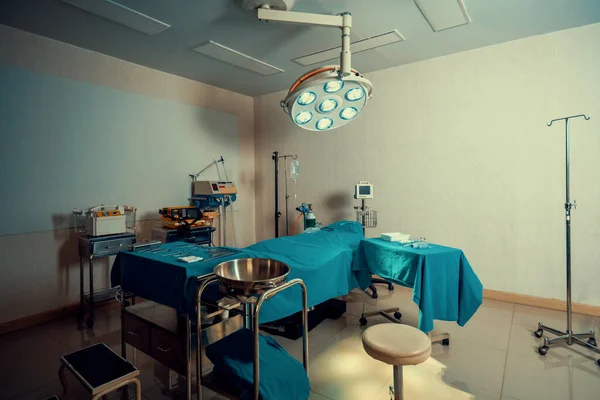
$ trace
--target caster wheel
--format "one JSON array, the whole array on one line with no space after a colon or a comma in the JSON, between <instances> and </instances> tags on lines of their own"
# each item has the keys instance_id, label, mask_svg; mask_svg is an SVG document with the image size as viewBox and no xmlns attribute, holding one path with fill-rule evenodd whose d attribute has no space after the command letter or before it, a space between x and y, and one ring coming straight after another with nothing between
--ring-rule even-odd
<instances>
[{"instance_id":1,"label":"caster wheel","mask_svg":"<svg viewBox=\"0 0 600 400\"><path fill-rule=\"evenodd\" d=\"M450 339L443 339L442 342L441 342L443 346L449 346L450 342Z\"/></svg>"},{"instance_id":2,"label":"caster wheel","mask_svg":"<svg viewBox=\"0 0 600 400\"><path fill-rule=\"evenodd\" d=\"M367 323L367 319L363 317L361 318L360 318L359 322L361 326L365 326Z\"/></svg>"},{"instance_id":3,"label":"caster wheel","mask_svg":"<svg viewBox=\"0 0 600 400\"><path fill-rule=\"evenodd\" d=\"M547 353L549 349L549 347L547 346L542 346L538 348L538 353L541 355L545 356Z\"/></svg>"},{"instance_id":4,"label":"caster wheel","mask_svg":"<svg viewBox=\"0 0 600 400\"><path fill-rule=\"evenodd\" d=\"M94 319L90 318L89 317L86 321L86 324L87 328L93 328L94 323Z\"/></svg>"},{"instance_id":5,"label":"caster wheel","mask_svg":"<svg viewBox=\"0 0 600 400\"><path fill-rule=\"evenodd\" d=\"M371 296L373 299L377 299L378 298L378 294L377 292L373 292Z\"/></svg>"},{"instance_id":6,"label":"caster wheel","mask_svg":"<svg viewBox=\"0 0 600 400\"><path fill-rule=\"evenodd\" d=\"M394 312L394 318L397 318L395 319L400 320L402 318L402 314L399 312Z\"/></svg>"},{"instance_id":7,"label":"caster wheel","mask_svg":"<svg viewBox=\"0 0 600 400\"><path fill-rule=\"evenodd\" d=\"M535 331L534 334L537 338L542 338L543 334L543 330L541 329L539 329Z\"/></svg>"},{"instance_id":8,"label":"caster wheel","mask_svg":"<svg viewBox=\"0 0 600 400\"><path fill-rule=\"evenodd\" d=\"M393 291L394 289L394 288L393 284L389 283L391 284L388 284L388 289L389 291Z\"/></svg>"},{"instance_id":9,"label":"caster wheel","mask_svg":"<svg viewBox=\"0 0 600 400\"><path fill-rule=\"evenodd\" d=\"M589 338L587 342L589 344L592 346L597 347L597 343L595 339L596 338Z\"/></svg>"},{"instance_id":10,"label":"caster wheel","mask_svg":"<svg viewBox=\"0 0 600 400\"><path fill-rule=\"evenodd\" d=\"M600 360L599 358L596 362L599 367L600 367Z\"/></svg>"}]
</instances>

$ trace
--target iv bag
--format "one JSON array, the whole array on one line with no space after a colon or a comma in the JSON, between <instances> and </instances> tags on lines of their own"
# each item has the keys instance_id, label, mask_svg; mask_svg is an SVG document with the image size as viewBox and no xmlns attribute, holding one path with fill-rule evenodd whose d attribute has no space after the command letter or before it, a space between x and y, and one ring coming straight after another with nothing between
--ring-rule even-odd
<instances>
[{"instance_id":1,"label":"iv bag","mask_svg":"<svg viewBox=\"0 0 600 400\"><path fill-rule=\"evenodd\" d=\"M290 166L290 178L295 182L293 183L297 182L297 181L299 177L299 164L298 160L292 160Z\"/></svg>"}]
</instances>

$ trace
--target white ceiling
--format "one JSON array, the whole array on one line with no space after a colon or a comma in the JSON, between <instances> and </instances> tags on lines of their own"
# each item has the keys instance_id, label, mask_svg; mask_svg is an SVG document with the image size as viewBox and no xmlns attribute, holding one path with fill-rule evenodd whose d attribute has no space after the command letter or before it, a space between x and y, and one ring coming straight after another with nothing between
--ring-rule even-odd
<instances>
[{"instance_id":1,"label":"white ceiling","mask_svg":"<svg viewBox=\"0 0 600 400\"><path fill-rule=\"evenodd\" d=\"M171 27L151 37L89 13L58 0L1 0L0 5L0 23L156 69L241 93L254 96L287 89L295 79L312 67L303 67L290 60L296 57L340 45L340 33L337 29L261 22L236 7L233 0L114 0L123 5L171 25ZM352 67L364 73L527 37L600 22L600 0L464 0L473 23L435 34L412 0L297 0L293 11L333 14L349 10L353 16L352 41L396 29L405 37L405 41L353 55ZM191 50L209 39L285 70L285 72L269 76L263 76L225 64Z\"/></svg>"}]
</instances>

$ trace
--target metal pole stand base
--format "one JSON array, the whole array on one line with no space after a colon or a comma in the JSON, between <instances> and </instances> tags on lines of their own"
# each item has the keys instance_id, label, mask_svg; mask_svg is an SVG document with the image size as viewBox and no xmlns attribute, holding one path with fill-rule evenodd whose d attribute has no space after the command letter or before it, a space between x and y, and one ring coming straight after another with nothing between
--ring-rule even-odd
<instances>
[{"instance_id":1,"label":"metal pole stand base","mask_svg":"<svg viewBox=\"0 0 600 400\"><path fill-rule=\"evenodd\" d=\"M577 344L583 347L590 349L596 353L600 354L600 348L598 348L595 337L595 333L593 330L587 333L574 333L570 331L565 332L559 331L550 327L546 326L539 322L538 324L538 328L533 334L538 338L542 338L545 331L549 332L557 337L549 339L544 337L544 345L538 348L538 353L545 356L547 353L551 345L566 343L568 345ZM596 361L600 368L600 358ZM589 339L586 341L582 339Z\"/></svg>"},{"instance_id":2,"label":"metal pole stand base","mask_svg":"<svg viewBox=\"0 0 600 400\"><path fill-rule=\"evenodd\" d=\"M367 317L371 317L375 316L380 315L384 317L390 321L394 323L401 323L402 314L400 312L398 307L393 307L385 309L377 310L369 312L365 312L361 313L361 317L359 321L361 326L367 325ZM389 314L393 313L393 317Z\"/></svg>"}]
</instances>

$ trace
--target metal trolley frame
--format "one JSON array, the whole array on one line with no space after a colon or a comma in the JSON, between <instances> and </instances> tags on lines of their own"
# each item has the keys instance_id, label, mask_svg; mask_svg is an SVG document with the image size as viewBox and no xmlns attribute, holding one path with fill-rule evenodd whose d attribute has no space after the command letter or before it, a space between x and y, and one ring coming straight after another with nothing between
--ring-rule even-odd
<instances>
[{"instance_id":1,"label":"metal trolley frame","mask_svg":"<svg viewBox=\"0 0 600 400\"><path fill-rule=\"evenodd\" d=\"M259 316L261 308L264 302L280 292L296 285L300 285L302 292L303 349L303 365L308 375L308 323L307 291L304 282L300 279L296 278L264 291L259 297L247 298L242 299L237 297L226 296L239 302L228 307L222 307L216 312L209 315L214 316L223 312L239 306L243 303L245 318L244 327L252 330L254 335L253 390L255 400L259 399L260 370L259 361ZM196 377L196 383L198 395L198 400L202 400L202 387L204 386L214 391L231 399L236 399L235 395L229 393L224 389L213 384L210 374L203 376L202 369L202 346L201 323L197 324ZM197 292L196 303L196 313L197 321L202 321L201 308L202 304L201 297L207 286L218 281L216 274L211 274L204 276ZM187 387L189 400L191 391L191 383L188 379Z\"/></svg>"}]
</instances>

